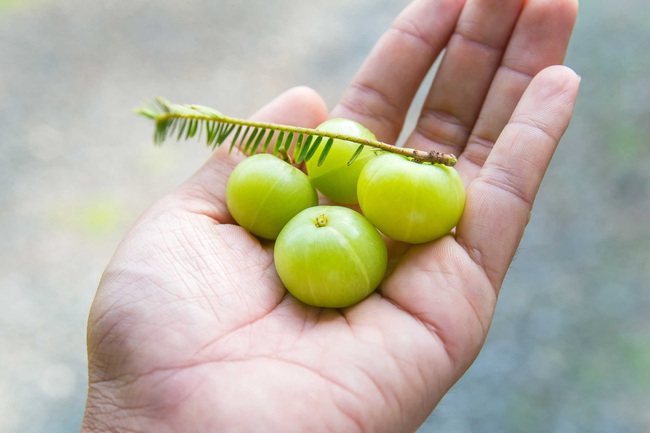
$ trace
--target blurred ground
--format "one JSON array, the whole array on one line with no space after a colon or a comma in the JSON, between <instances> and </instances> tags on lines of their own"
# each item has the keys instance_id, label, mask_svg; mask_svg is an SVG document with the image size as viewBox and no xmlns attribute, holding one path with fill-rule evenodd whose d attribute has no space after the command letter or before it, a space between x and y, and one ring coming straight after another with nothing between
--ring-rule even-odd
<instances>
[{"instance_id":1,"label":"blurred ground","mask_svg":"<svg viewBox=\"0 0 650 433\"><path fill-rule=\"evenodd\" d=\"M98 279L118 241L135 217L158 197L185 179L209 154L196 141L156 148L151 145L151 125L131 113L131 108L158 94L175 101L208 104L234 116L246 116L287 87L304 84L316 88L332 106L376 39L408 1L331 0L327 2L235 0L156 0L90 2L79 0L0 0L0 359L0 432L47 433L78 431L83 409L86 383L85 320ZM650 431L650 292L648 287L650 263L648 216L650 209L650 57L646 54L650 33L647 0L583 2L567 63L584 77L574 120L543 184L534 215L505 285L490 336L480 357L419 432L563 432L620 433Z\"/></svg>"}]
</instances>

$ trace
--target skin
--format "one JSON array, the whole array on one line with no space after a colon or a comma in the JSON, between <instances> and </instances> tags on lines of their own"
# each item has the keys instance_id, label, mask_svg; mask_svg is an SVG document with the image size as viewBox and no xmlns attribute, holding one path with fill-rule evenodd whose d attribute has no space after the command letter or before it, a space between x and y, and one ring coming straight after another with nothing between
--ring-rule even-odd
<instances>
[{"instance_id":1,"label":"skin","mask_svg":"<svg viewBox=\"0 0 650 433\"><path fill-rule=\"evenodd\" d=\"M336 107L328 114L322 99L312 90L297 87L281 95L253 116L260 120L314 127L330 116L351 118L369 127L381 141L393 142L399 135L409 103L434 60L446 46L447 50L408 147L451 151L459 157L458 169L466 186L467 205L455 233L432 243L415 246L389 244L389 274L375 294L351 308L339 310L307 307L288 295L273 270L271 243L261 242L234 224L224 203L227 177L241 157L219 149L186 183L160 200L136 222L117 250L103 276L90 312L88 328L89 384L87 406L81 431L224 432L414 432L476 358L488 332L501 284L530 217L533 201L554 151L569 122L579 85L579 76L561 64L578 9L576 0L417 0L410 4L376 45Z\"/></svg>"}]
</instances>

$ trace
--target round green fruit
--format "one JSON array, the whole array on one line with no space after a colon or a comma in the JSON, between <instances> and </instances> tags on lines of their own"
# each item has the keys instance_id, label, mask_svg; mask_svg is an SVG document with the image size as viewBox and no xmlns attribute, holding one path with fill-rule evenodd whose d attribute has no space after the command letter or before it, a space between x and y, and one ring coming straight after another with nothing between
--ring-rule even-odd
<instances>
[{"instance_id":1,"label":"round green fruit","mask_svg":"<svg viewBox=\"0 0 650 433\"><path fill-rule=\"evenodd\" d=\"M238 224L255 235L265 239L274 240L288 221L304 209L318 204L318 197L315 189L308 178L303 172L273 155L267 154L256 154L245 159L235 167L228 180L226 195L228 209L231 215Z\"/></svg>"},{"instance_id":2,"label":"round green fruit","mask_svg":"<svg viewBox=\"0 0 650 433\"><path fill-rule=\"evenodd\" d=\"M385 273L387 264L387 251L385 241L373 225L360 214L348 208L337 206L316 206L305 210L296 215L284 228L278 237L274 247L274 260L278 275L289 292L298 299L306 304L319 307L344 308L355 304L364 299L377 288Z\"/></svg>"},{"instance_id":3,"label":"round green fruit","mask_svg":"<svg viewBox=\"0 0 650 433\"><path fill-rule=\"evenodd\" d=\"M359 178L358 188L359 204L366 218L382 232L393 239L414 244L423 243L437 239L449 233L457 224L463 212L465 203L465 189L460 177L454 168L436 164L419 164L398 155L388 153L377 156L365 166Z\"/></svg>"},{"instance_id":4,"label":"round green fruit","mask_svg":"<svg viewBox=\"0 0 650 433\"><path fill-rule=\"evenodd\" d=\"M306 163L307 172L315 187L325 196L336 203L347 204L357 204L357 183L360 172L367 162L375 156L374 149L367 145L351 165L346 165L359 145L352 142L335 139L322 165L318 166L318 162L323 151L325 140L313 156ZM362 125L354 121L340 118L335 118L327 121L318 126L317 130L342 134L376 141L374 134Z\"/></svg>"}]
</instances>

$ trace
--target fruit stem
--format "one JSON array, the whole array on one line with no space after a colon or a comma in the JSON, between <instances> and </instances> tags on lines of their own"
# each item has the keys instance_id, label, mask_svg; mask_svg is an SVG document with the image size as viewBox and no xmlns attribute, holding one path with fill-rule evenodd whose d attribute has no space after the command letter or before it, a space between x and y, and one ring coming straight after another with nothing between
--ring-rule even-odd
<instances>
[{"instance_id":1,"label":"fruit stem","mask_svg":"<svg viewBox=\"0 0 650 433\"><path fill-rule=\"evenodd\" d=\"M286 149L282 148L281 147L278 151L278 155L277 156L284 161L292 165L293 165L293 161L294 162L289 154Z\"/></svg>"},{"instance_id":2,"label":"fruit stem","mask_svg":"<svg viewBox=\"0 0 650 433\"><path fill-rule=\"evenodd\" d=\"M316 218L316 222L315 223L316 227L325 227L328 223L328 219L325 214L322 214Z\"/></svg>"}]
</instances>

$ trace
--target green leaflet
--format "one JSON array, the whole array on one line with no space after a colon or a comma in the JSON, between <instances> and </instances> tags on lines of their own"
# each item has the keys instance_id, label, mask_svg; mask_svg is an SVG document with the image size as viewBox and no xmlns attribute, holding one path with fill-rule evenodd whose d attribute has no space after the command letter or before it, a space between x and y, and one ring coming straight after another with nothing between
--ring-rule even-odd
<instances>
[{"instance_id":1,"label":"green leaflet","mask_svg":"<svg viewBox=\"0 0 650 433\"><path fill-rule=\"evenodd\" d=\"M352 164L357 158L363 150L364 149L364 145L359 145L350 159L347 163L348 166Z\"/></svg>"},{"instance_id":2,"label":"green leaflet","mask_svg":"<svg viewBox=\"0 0 650 433\"><path fill-rule=\"evenodd\" d=\"M321 166L323 164L333 144L334 140L333 138L329 138L325 145L325 146L319 158L317 166Z\"/></svg>"}]
</instances>

